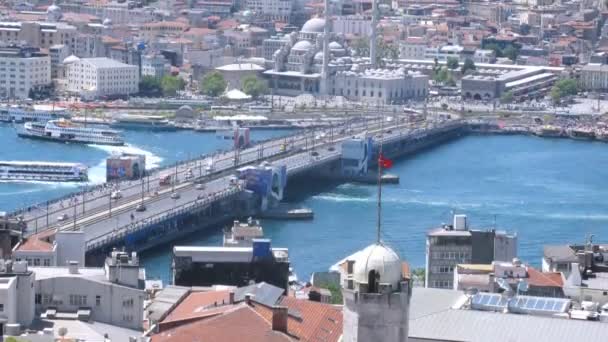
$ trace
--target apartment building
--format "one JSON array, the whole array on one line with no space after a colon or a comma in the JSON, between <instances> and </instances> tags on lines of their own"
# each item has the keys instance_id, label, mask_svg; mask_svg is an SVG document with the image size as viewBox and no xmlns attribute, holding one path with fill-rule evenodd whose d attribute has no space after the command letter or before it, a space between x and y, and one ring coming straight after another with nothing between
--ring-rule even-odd
<instances>
[{"instance_id":1,"label":"apartment building","mask_svg":"<svg viewBox=\"0 0 608 342\"><path fill-rule=\"evenodd\" d=\"M39 87L47 86L51 84L51 61L49 55L41 52L38 48L24 47L7 47L5 48L0 48L0 98L13 98L24 99L29 97L30 90Z\"/></svg>"},{"instance_id":2,"label":"apartment building","mask_svg":"<svg viewBox=\"0 0 608 342\"><path fill-rule=\"evenodd\" d=\"M427 235L426 248L426 265L425 286L433 288L453 288L454 270L458 264L489 264L493 261L511 261L517 255L517 235L493 229L487 230L473 230L469 229L466 215L454 215L453 225L445 225L439 228L431 230Z\"/></svg>"},{"instance_id":3,"label":"apartment building","mask_svg":"<svg viewBox=\"0 0 608 342\"><path fill-rule=\"evenodd\" d=\"M117 96L133 94L138 92L139 71L137 66L125 64L111 59L110 58L83 58L67 66L68 90L81 96L87 98L97 98L103 96Z\"/></svg>"}]
</instances>

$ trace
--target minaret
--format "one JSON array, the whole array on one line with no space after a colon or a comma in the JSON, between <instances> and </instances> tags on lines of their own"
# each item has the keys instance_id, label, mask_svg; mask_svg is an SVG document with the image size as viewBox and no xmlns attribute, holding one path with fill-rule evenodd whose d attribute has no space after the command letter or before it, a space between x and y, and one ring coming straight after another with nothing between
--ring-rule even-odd
<instances>
[{"instance_id":1,"label":"minaret","mask_svg":"<svg viewBox=\"0 0 608 342\"><path fill-rule=\"evenodd\" d=\"M328 94L328 78L329 72L328 67L330 54L329 49L330 21L329 6L329 0L325 0L324 3L324 18L325 20L323 36L323 61L321 77L321 81L320 90L321 94L326 95Z\"/></svg>"},{"instance_id":2,"label":"minaret","mask_svg":"<svg viewBox=\"0 0 608 342\"><path fill-rule=\"evenodd\" d=\"M377 0L372 0L372 16L371 29L370 52L370 60L372 68L375 68L377 64L377 43L376 41L378 37L377 36L378 9Z\"/></svg>"}]
</instances>

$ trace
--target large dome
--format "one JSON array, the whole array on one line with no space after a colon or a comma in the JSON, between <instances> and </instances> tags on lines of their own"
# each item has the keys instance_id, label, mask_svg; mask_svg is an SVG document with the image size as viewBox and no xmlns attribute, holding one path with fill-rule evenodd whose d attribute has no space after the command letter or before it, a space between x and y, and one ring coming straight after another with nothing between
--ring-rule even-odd
<instances>
[{"instance_id":1,"label":"large dome","mask_svg":"<svg viewBox=\"0 0 608 342\"><path fill-rule=\"evenodd\" d=\"M402 262L397 253L390 248L382 244L375 244L369 246L359 253L354 263L354 280L359 283L367 284L369 272L375 270L380 276L379 283L391 284L394 290L397 288L403 277L402 272Z\"/></svg>"},{"instance_id":2,"label":"large dome","mask_svg":"<svg viewBox=\"0 0 608 342\"><path fill-rule=\"evenodd\" d=\"M325 24L325 20L322 18L313 18L309 20L302 26L301 32L306 33L323 33Z\"/></svg>"},{"instance_id":3,"label":"large dome","mask_svg":"<svg viewBox=\"0 0 608 342\"><path fill-rule=\"evenodd\" d=\"M308 51L312 46L312 45L309 41L303 40L300 41L293 45L292 50L301 51Z\"/></svg>"}]
</instances>

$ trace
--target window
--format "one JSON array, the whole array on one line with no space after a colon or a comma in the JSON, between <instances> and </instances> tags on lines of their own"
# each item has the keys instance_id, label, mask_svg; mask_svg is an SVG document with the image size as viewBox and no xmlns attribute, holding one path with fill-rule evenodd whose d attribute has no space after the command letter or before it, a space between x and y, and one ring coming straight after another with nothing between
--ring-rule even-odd
<instances>
[{"instance_id":1,"label":"window","mask_svg":"<svg viewBox=\"0 0 608 342\"><path fill-rule=\"evenodd\" d=\"M35 294L35 304L42 304L42 295L40 294Z\"/></svg>"},{"instance_id":2,"label":"window","mask_svg":"<svg viewBox=\"0 0 608 342\"><path fill-rule=\"evenodd\" d=\"M4 304L0 304L0 312L3 312L4 310Z\"/></svg>"},{"instance_id":3,"label":"window","mask_svg":"<svg viewBox=\"0 0 608 342\"><path fill-rule=\"evenodd\" d=\"M86 306L87 304L87 296L83 295L70 295L69 297L69 301L70 305L75 306Z\"/></svg>"},{"instance_id":4,"label":"window","mask_svg":"<svg viewBox=\"0 0 608 342\"><path fill-rule=\"evenodd\" d=\"M134 302L133 298L129 298L125 299L123 297L123 307L133 307L134 303Z\"/></svg>"},{"instance_id":5,"label":"window","mask_svg":"<svg viewBox=\"0 0 608 342\"><path fill-rule=\"evenodd\" d=\"M98 295L96 297L96 306L100 306L101 302L101 297L102 296Z\"/></svg>"},{"instance_id":6,"label":"window","mask_svg":"<svg viewBox=\"0 0 608 342\"><path fill-rule=\"evenodd\" d=\"M44 261L43 265L48 267L49 265L50 267L50 259L44 259Z\"/></svg>"}]
</instances>

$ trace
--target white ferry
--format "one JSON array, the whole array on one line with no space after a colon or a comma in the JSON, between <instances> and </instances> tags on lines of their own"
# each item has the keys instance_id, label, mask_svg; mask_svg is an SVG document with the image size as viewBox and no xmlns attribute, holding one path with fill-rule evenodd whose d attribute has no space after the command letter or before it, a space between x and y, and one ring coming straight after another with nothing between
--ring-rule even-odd
<instances>
[{"instance_id":1,"label":"white ferry","mask_svg":"<svg viewBox=\"0 0 608 342\"><path fill-rule=\"evenodd\" d=\"M0 161L0 180L7 181L35 181L58 182L83 182L88 180L88 171L86 166L82 164L74 163L42 162L36 161Z\"/></svg>"},{"instance_id":2,"label":"white ferry","mask_svg":"<svg viewBox=\"0 0 608 342\"><path fill-rule=\"evenodd\" d=\"M64 108L50 105L35 105L26 107L16 106L4 106L0 107L0 122L17 122L17 123L34 121L41 122L45 122L51 120L55 120L63 118L69 118L70 116L69 112Z\"/></svg>"},{"instance_id":3,"label":"white ferry","mask_svg":"<svg viewBox=\"0 0 608 342\"><path fill-rule=\"evenodd\" d=\"M124 141L118 131L103 128L93 127L89 127L75 124L68 120L60 119L58 120L52 120L45 123L30 122L26 122L23 126L17 133L20 137L71 143L95 144L100 145L124 145Z\"/></svg>"}]
</instances>

